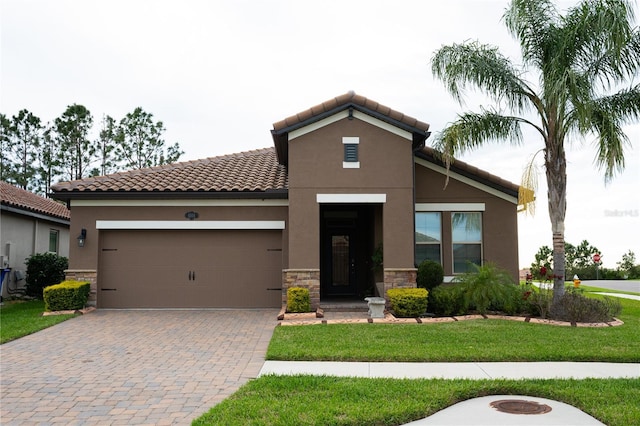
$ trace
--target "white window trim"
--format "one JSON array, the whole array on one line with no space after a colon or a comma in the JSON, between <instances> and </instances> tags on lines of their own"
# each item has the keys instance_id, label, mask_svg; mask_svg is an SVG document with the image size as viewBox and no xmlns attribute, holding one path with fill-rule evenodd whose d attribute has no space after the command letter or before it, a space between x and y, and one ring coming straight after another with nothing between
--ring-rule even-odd
<instances>
[{"instance_id":1,"label":"white window trim","mask_svg":"<svg viewBox=\"0 0 640 426\"><path fill-rule=\"evenodd\" d=\"M386 194L317 194L316 197L317 203L386 203Z\"/></svg>"},{"instance_id":2,"label":"white window trim","mask_svg":"<svg viewBox=\"0 0 640 426\"><path fill-rule=\"evenodd\" d=\"M96 220L96 229L103 230L122 230L126 229L137 230L280 230L285 229L285 221L146 221L142 220L138 221L134 220Z\"/></svg>"},{"instance_id":3,"label":"white window trim","mask_svg":"<svg viewBox=\"0 0 640 426\"><path fill-rule=\"evenodd\" d=\"M440 212L444 211L451 212L484 212L486 207L485 203L415 203L415 212Z\"/></svg>"},{"instance_id":4,"label":"white window trim","mask_svg":"<svg viewBox=\"0 0 640 426\"><path fill-rule=\"evenodd\" d=\"M350 169L359 169L360 167L360 162L347 162L343 161L343 168Z\"/></svg>"}]
</instances>

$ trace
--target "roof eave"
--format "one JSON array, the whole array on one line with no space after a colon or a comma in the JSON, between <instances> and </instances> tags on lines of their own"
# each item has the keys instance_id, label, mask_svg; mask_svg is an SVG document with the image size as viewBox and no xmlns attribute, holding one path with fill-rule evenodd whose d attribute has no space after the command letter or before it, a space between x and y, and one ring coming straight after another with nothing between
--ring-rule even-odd
<instances>
[{"instance_id":1,"label":"roof eave","mask_svg":"<svg viewBox=\"0 0 640 426\"><path fill-rule=\"evenodd\" d=\"M50 196L55 199L65 201L85 199L93 200L98 199L120 199L124 200L145 199L253 199L288 199L288 189L273 189L275 190L255 191L76 191L62 191L51 193Z\"/></svg>"}]
</instances>

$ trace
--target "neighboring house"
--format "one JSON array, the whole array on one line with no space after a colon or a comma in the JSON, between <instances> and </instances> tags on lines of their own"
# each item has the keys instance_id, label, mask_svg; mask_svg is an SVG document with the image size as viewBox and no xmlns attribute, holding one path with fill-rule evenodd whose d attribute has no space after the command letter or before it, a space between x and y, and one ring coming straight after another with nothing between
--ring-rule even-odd
<instances>
[{"instance_id":1,"label":"neighboring house","mask_svg":"<svg viewBox=\"0 0 640 426\"><path fill-rule=\"evenodd\" d=\"M72 236L87 231L84 248L72 243L69 277L92 280L98 307L278 307L285 301L287 287L300 286L309 287L313 308L326 299L340 297L362 298L373 291L376 280L384 283L382 289L416 286L416 264L427 258L441 262L448 277L466 271L471 263L494 262L518 277L517 199L518 186L458 161L452 164L446 189L447 172L430 148L425 148L429 125L351 92L273 124L272 136L275 147L62 183L53 186L54 197L68 202L73 213ZM383 248L383 270L377 275L371 257L379 246Z\"/></svg>"},{"instance_id":2,"label":"neighboring house","mask_svg":"<svg viewBox=\"0 0 640 426\"><path fill-rule=\"evenodd\" d=\"M67 257L69 256L69 240L70 212L65 205L14 186L0 180L0 266L3 270L10 269L4 277L2 288L2 296L6 297L12 295L22 293L25 285L26 271L25 261L33 254L51 252Z\"/></svg>"}]
</instances>

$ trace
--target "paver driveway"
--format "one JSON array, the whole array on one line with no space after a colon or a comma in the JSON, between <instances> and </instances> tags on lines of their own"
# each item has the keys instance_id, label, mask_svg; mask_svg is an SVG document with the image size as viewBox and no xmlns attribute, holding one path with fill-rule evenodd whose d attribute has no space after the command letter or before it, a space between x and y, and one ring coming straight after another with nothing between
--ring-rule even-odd
<instances>
[{"instance_id":1,"label":"paver driveway","mask_svg":"<svg viewBox=\"0 0 640 426\"><path fill-rule=\"evenodd\" d=\"M130 310L100 310L69 320L53 327L0 346L0 423L4 425L44 424L48 425L111 424L186 424L232 393L249 379L257 376L264 361L266 349L276 323L277 310Z\"/></svg>"}]
</instances>

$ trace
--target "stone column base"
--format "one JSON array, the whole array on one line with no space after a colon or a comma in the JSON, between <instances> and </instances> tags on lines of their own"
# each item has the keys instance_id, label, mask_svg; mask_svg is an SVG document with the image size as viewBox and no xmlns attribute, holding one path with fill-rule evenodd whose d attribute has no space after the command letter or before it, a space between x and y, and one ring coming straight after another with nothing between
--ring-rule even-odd
<instances>
[{"instance_id":1,"label":"stone column base","mask_svg":"<svg viewBox=\"0 0 640 426\"><path fill-rule=\"evenodd\" d=\"M384 295L381 296L386 298L386 291L393 288L413 288L417 287L417 268L384 268Z\"/></svg>"},{"instance_id":2,"label":"stone column base","mask_svg":"<svg viewBox=\"0 0 640 426\"><path fill-rule=\"evenodd\" d=\"M90 293L88 298L87 305L95 307L97 306L97 270L90 270L70 269L65 271L65 280L71 280L85 282L90 282Z\"/></svg>"},{"instance_id":3,"label":"stone column base","mask_svg":"<svg viewBox=\"0 0 640 426\"><path fill-rule=\"evenodd\" d=\"M291 287L300 287L309 289L311 309L314 310L318 309L320 305L320 269L285 269L283 273L282 300L283 305L286 305L287 301L287 289Z\"/></svg>"}]
</instances>

